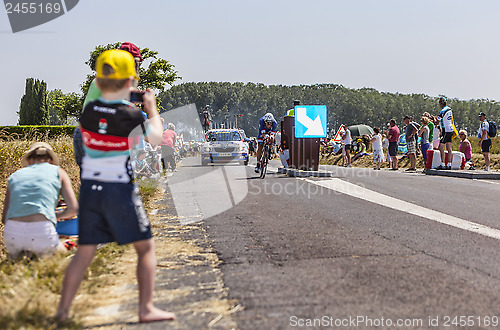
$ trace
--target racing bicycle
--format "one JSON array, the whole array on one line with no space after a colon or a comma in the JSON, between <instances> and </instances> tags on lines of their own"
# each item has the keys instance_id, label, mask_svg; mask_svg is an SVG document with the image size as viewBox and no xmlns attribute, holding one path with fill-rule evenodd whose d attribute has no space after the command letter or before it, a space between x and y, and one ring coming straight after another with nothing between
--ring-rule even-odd
<instances>
[{"instance_id":1,"label":"racing bicycle","mask_svg":"<svg viewBox=\"0 0 500 330\"><path fill-rule=\"evenodd\" d=\"M263 147L262 153L260 161L260 177L261 179L265 178L265 177L267 170L268 163L272 156L271 153L271 144L268 142L266 142Z\"/></svg>"}]
</instances>

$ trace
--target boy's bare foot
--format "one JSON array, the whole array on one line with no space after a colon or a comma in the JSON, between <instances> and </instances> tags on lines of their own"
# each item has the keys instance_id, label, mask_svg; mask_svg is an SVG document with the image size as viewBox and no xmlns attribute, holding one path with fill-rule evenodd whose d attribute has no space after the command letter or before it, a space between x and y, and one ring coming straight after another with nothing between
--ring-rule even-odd
<instances>
[{"instance_id":1,"label":"boy's bare foot","mask_svg":"<svg viewBox=\"0 0 500 330\"><path fill-rule=\"evenodd\" d=\"M174 313L168 312L155 307L150 308L147 312L143 314L139 314L139 322L142 323L159 321L174 320L176 318Z\"/></svg>"}]
</instances>

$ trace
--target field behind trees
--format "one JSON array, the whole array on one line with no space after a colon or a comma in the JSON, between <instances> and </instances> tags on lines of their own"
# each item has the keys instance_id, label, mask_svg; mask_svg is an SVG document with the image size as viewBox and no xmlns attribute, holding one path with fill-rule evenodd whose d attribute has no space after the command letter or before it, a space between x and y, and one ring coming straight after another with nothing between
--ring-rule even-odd
<instances>
[{"instance_id":1,"label":"field behind trees","mask_svg":"<svg viewBox=\"0 0 500 330\"><path fill-rule=\"evenodd\" d=\"M208 104L215 122L234 122L234 115L243 114L242 118L238 119L238 126L246 130L249 137L257 134L259 118L267 112L273 113L277 119L282 118L288 109L292 107L294 99L299 99L302 104L319 104L327 106L328 112L329 133L333 135L340 125L366 124L372 126L385 126L390 119L395 118L399 125L405 115L412 115L418 122L425 111L435 115L439 114L438 96L433 97L422 94L405 94L380 92L372 88L352 89L336 84L323 84L294 86L257 84L253 83L206 82L186 83L175 86L159 94L162 106L166 111L191 103L195 103L199 111ZM500 103L493 100L484 99L470 100L461 100L449 98L448 103L453 109L455 123L458 129L466 129L470 135L475 135L479 126L478 113L482 111L486 113L488 117L498 123L500 119Z\"/></svg>"}]
</instances>

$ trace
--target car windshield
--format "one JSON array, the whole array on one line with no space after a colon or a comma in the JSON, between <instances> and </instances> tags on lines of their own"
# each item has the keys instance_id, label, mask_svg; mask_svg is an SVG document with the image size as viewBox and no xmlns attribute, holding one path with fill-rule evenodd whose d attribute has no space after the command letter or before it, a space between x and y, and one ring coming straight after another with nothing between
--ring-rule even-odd
<instances>
[{"instance_id":1,"label":"car windshield","mask_svg":"<svg viewBox=\"0 0 500 330\"><path fill-rule=\"evenodd\" d=\"M221 131L219 132L209 132L207 135L206 140L207 142L216 141L241 141L241 137L239 133L240 132Z\"/></svg>"}]
</instances>

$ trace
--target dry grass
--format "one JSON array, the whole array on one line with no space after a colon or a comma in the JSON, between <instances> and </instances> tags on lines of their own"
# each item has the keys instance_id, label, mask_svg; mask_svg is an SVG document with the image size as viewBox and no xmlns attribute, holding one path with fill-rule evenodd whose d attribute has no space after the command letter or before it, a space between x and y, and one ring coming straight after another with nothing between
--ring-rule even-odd
<instances>
[{"instance_id":1,"label":"dry grass","mask_svg":"<svg viewBox=\"0 0 500 330\"><path fill-rule=\"evenodd\" d=\"M55 326L53 317L58 303L64 271L74 253L66 254L61 253L51 257L32 260L25 257L17 260L5 259L0 263L0 302L0 329L47 329ZM79 292L86 296L99 296L100 290L115 281L115 274L119 273L116 261L124 254L125 249L114 244L110 244L100 249L88 270ZM81 299L78 296L72 309L84 312L95 308L95 304L89 304L90 299ZM65 323L63 328L78 329L82 327L78 318Z\"/></svg>"}]
</instances>

